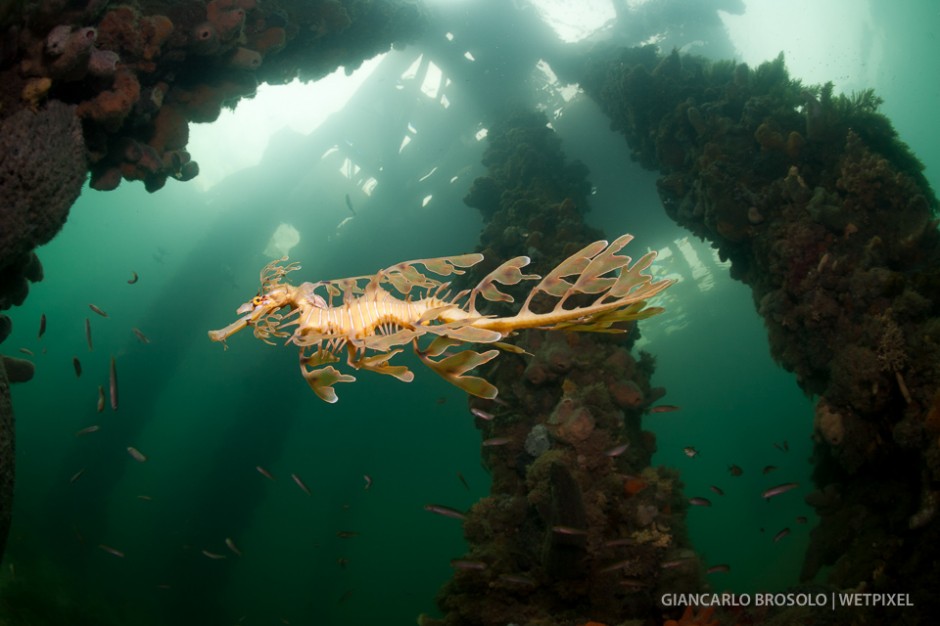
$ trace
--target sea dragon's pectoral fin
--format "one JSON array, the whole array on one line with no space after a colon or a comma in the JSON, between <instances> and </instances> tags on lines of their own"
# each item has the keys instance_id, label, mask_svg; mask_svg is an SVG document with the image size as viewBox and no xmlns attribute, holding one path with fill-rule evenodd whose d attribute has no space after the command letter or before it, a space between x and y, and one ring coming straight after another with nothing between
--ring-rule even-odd
<instances>
[{"instance_id":1,"label":"sea dragon's pectoral fin","mask_svg":"<svg viewBox=\"0 0 940 626\"><path fill-rule=\"evenodd\" d=\"M334 403L339 399L331 385L336 383L347 382L355 382L356 378L350 375L341 373L340 371L331 366L327 366L320 368L308 370L302 362L301 367L303 376L313 391L323 400L329 403Z\"/></svg>"},{"instance_id":2,"label":"sea dragon's pectoral fin","mask_svg":"<svg viewBox=\"0 0 940 626\"><path fill-rule=\"evenodd\" d=\"M339 361L338 357L329 351L318 348L314 353L308 356L301 350L300 361L300 366L303 377L314 392L323 400L330 403L334 403L339 399L331 386L336 383L355 382L356 377L341 372L330 365L323 365Z\"/></svg>"},{"instance_id":3,"label":"sea dragon's pectoral fin","mask_svg":"<svg viewBox=\"0 0 940 626\"><path fill-rule=\"evenodd\" d=\"M465 375L465 373L480 365L487 363L499 354L498 350L492 350L482 353L471 350L466 350L447 356L436 361L429 358L434 348L433 344L427 351L421 351L415 343L415 351L419 358L431 369L451 383L472 395L488 399L496 398L498 392L497 388L481 377Z\"/></svg>"},{"instance_id":4,"label":"sea dragon's pectoral fin","mask_svg":"<svg viewBox=\"0 0 940 626\"><path fill-rule=\"evenodd\" d=\"M368 357L364 356L356 360L351 360L350 365L357 368L367 370L386 375L390 375L404 382L411 382L414 378L414 374L406 366L400 365L394 366L389 364L390 359L395 355L403 351L401 349L397 349L392 352L377 354Z\"/></svg>"}]
</instances>

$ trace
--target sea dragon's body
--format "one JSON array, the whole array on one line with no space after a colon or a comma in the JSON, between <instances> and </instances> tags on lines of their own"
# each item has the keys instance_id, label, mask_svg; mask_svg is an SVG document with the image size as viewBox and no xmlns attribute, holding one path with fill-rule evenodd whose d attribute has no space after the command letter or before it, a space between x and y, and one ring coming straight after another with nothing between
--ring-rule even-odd
<instances>
[{"instance_id":1,"label":"sea dragon's body","mask_svg":"<svg viewBox=\"0 0 940 626\"><path fill-rule=\"evenodd\" d=\"M334 383L356 381L353 376L341 373L330 364L340 361L339 352L346 349L348 366L393 376L408 383L414 375L406 366L388 364L410 342L421 360L444 378L469 393L486 398L495 398L498 389L483 379L465 373L498 355L495 349L480 353L470 349L447 354L455 346L466 343L488 343L507 350L522 352L503 341L515 331L528 328L600 332L624 332L613 324L646 318L661 312L662 308L646 306L646 300L672 284L669 280L655 281L645 271L657 255L650 251L630 267L631 258L615 254L633 238L626 234L611 243L598 240L569 257L543 278L520 272L530 259L522 256L505 261L471 289L449 296L448 283L429 276L426 272L442 277L460 273L484 259L481 253L402 262L371 275L294 286L281 280L287 273L301 268L283 257L262 269L260 293L236 311L244 316L222 329L208 332L212 340L221 342L248 326L253 326L255 336L269 343L274 337L299 346L301 373L318 396L329 403L337 400ZM503 318L479 313L475 301L479 295L489 301L513 302L512 296L498 289L497 285L515 285L524 280L539 280L515 315ZM537 314L529 308L538 293L556 299L552 309ZM587 305L564 307L569 298L582 295L592 299ZM419 337L433 334L433 340L423 348L419 344Z\"/></svg>"}]
</instances>

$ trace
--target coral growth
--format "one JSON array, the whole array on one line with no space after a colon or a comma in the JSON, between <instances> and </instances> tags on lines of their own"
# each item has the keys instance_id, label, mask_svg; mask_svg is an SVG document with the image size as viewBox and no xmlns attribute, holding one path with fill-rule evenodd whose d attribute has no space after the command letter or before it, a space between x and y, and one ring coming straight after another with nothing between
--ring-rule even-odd
<instances>
[{"instance_id":1,"label":"coral growth","mask_svg":"<svg viewBox=\"0 0 940 626\"><path fill-rule=\"evenodd\" d=\"M185 150L190 122L214 120L224 108L255 92L258 82L286 83L298 75L316 79L344 64L348 69L418 32L423 22L418 6L398 0L347 3L286 0L259 3L254 0L203 0L172 4L144 0L133 3L15 3L3 5L2 61L0 70L0 191L5 201L0 222L0 271L58 232L89 171L93 189L114 190L122 180L141 180L148 191L158 191L170 177L184 182L198 175L198 166ZM23 282L9 278L15 286L0 298L12 302L22 290Z\"/></svg>"},{"instance_id":2,"label":"coral growth","mask_svg":"<svg viewBox=\"0 0 940 626\"><path fill-rule=\"evenodd\" d=\"M822 565L834 565L828 580L839 588L876 583L874 571L889 572L881 580L916 571L922 554L937 562L937 536L923 532L940 476L940 442L936 435L935 393L940 379L939 273L940 243L935 215L938 204L919 163L878 109L881 100L870 90L849 96L833 94L832 84L810 88L789 77L782 57L755 68L733 63L715 63L675 52L662 58L653 47L601 52L576 81L602 105L640 163L662 173L657 185L666 211L676 222L715 244L721 258L732 261L731 276L748 283L767 327L773 356L790 371L807 394L819 396L814 422L817 435L815 481L828 496L814 501L822 521L813 535L803 575L812 577ZM905 579L904 590L920 589L929 576ZM896 496L879 511L873 504L888 493Z\"/></svg>"},{"instance_id":3,"label":"coral growth","mask_svg":"<svg viewBox=\"0 0 940 626\"><path fill-rule=\"evenodd\" d=\"M484 447L484 461L492 475L491 495L478 502L469 513L463 529L470 548L464 559L486 563L486 569L459 570L441 592L439 602L447 624L501 626L508 623L549 624L618 623L659 613L655 600L663 590L699 590L701 583L695 555L689 549L683 520L687 505L674 472L649 467L656 438L641 429L641 416L658 394L650 385L654 359L644 354L638 360L630 353L637 327L627 326L622 334L586 337L581 333L547 333L535 330L522 332L513 341L529 354L504 354L498 367L482 368L480 372L500 388L499 402L473 398L470 405L496 417L476 421L484 440L506 440L506 445ZM480 247L500 260L527 253L544 269L563 259L598 235L583 222L589 188L583 166L566 162L559 141L541 114L525 112L511 115L491 127L484 161L489 167L489 175L477 179L465 201L481 211L486 221ZM500 313L500 303L494 303L488 313Z\"/></svg>"},{"instance_id":4,"label":"coral growth","mask_svg":"<svg viewBox=\"0 0 940 626\"><path fill-rule=\"evenodd\" d=\"M0 215L0 272L19 262L25 268L33 248L48 242L60 229L85 180L85 146L75 108L57 101L50 101L37 111L23 109L0 122L0 195L3 199Z\"/></svg>"}]
</instances>

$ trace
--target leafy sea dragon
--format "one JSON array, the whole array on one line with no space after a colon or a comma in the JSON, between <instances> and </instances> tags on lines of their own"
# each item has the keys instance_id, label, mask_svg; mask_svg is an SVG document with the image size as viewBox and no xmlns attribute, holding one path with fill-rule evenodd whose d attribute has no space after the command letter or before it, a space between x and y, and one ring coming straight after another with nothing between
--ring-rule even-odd
<instances>
[{"instance_id":1,"label":"leafy sea dragon","mask_svg":"<svg viewBox=\"0 0 940 626\"><path fill-rule=\"evenodd\" d=\"M521 272L531 259L522 255L502 263L474 287L451 296L448 283L436 278L460 274L484 259L478 253L401 262L372 275L292 285L283 280L288 273L300 269L298 263L287 263L287 257L272 262L261 270L261 288L257 295L236 310L243 316L224 328L208 332L210 339L224 343L227 338L250 325L256 337L270 344L273 337L299 346L301 373L318 397L331 403L338 399L332 385L357 380L333 367L345 348L348 366L389 375L409 383L415 375L405 366L389 363L409 342L420 359L442 377L470 394L492 399L498 394L495 385L466 373L496 357L499 351L454 350L465 343L490 344L513 352L525 352L503 341L517 330L534 329L624 333L615 323L647 318L661 312L663 308L647 306L646 301L672 284L672 280L654 280L645 271L657 256L652 250L632 264L630 257L616 254L633 239L625 234L609 244L604 240L591 243L559 264L544 277ZM483 314L477 310L477 297L494 302L514 302L513 297L497 287L539 279L515 316L501 317ZM540 293L549 301L534 303L538 313L529 307ZM577 306L569 300L582 295ZM418 340L426 335L433 337L430 342Z\"/></svg>"}]
</instances>

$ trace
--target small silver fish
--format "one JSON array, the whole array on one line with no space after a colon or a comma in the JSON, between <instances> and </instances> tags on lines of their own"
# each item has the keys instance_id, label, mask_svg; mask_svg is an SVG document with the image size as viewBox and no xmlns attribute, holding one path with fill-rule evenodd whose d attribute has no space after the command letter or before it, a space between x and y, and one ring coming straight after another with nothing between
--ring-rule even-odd
<instances>
[{"instance_id":1,"label":"small silver fish","mask_svg":"<svg viewBox=\"0 0 940 626\"><path fill-rule=\"evenodd\" d=\"M467 570L485 570L487 567L486 563L474 560L452 559L450 563L451 566L456 569Z\"/></svg>"},{"instance_id":2,"label":"small silver fish","mask_svg":"<svg viewBox=\"0 0 940 626\"><path fill-rule=\"evenodd\" d=\"M680 410L680 407L675 405L658 405L650 408L648 413L657 413L672 412Z\"/></svg>"},{"instance_id":3,"label":"small silver fish","mask_svg":"<svg viewBox=\"0 0 940 626\"><path fill-rule=\"evenodd\" d=\"M762 493L762 497L766 499L785 493L800 486L795 482L789 482L767 489Z\"/></svg>"},{"instance_id":4,"label":"small silver fish","mask_svg":"<svg viewBox=\"0 0 940 626\"><path fill-rule=\"evenodd\" d=\"M90 319L86 317L85 320L85 330L86 340L89 350L89 351L93 351L93 345L92 336L91 332Z\"/></svg>"},{"instance_id":5,"label":"small silver fish","mask_svg":"<svg viewBox=\"0 0 940 626\"><path fill-rule=\"evenodd\" d=\"M622 455L629 447L631 443L627 442L607 450L604 454L609 457L614 458Z\"/></svg>"},{"instance_id":6,"label":"small silver fish","mask_svg":"<svg viewBox=\"0 0 940 626\"><path fill-rule=\"evenodd\" d=\"M502 582L517 585L521 585L530 587L534 587L536 584L535 580L527 576L519 574L500 574L497 579Z\"/></svg>"},{"instance_id":7,"label":"small silver fish","mask_svg":"<svg viewBox=\"0 0 940 626\"><path fill-rule=\"evenodd\" d=\"M689 503L694 506L703 506L708 507L712 506L711 501L706 498L702 497L689 497Z\"/></svg>"},{"instance_id":8,"label":"small silver fish","mask_svg":"<svg viewBox=\"0 0 940 626\"><path fill-rule=\"evenodd\" d=\"M219 560L227 558L222 554L216 553L203 549L201 551L203 555L210 559L215 560Z\"/></svg>"},{"instance_id":9,"label":"small silver fish","mask_svg":"<svg viewBox=\"0 0 940 626\"><path fill-rule=\"evenodd\" d=\"M77 357L73 357L73 367L77 378L80 378L82 374L82 366L80 361Z\"/></svg>"},{"instance_id":10,"label":"small silver fish","mask_svg":"<svg viewBox=\"0 0 940 626\"><path fill-rule=\"evenodd\" d=\"M47 323L47 319L45 313L41 313L40 323L37 340L41 338L45 332Z\"/></svg>"},{"instance_id":11,"label":"small silver fish","mask_svg":"<svg viewBox=\"0 0 940 626\"><path fill-rule=\"evenodd\" d=\"M721 564L710 567L706 570L706 574L710 574L722 572L730 572L730 565L726 564Z\"/></svg>"},{"instance_id":12,"label":"small silver fish","mask_svg":"<svg viewBox=\"0 0 940 626\"><path fill-rule=\"evenodd\" d=\"M774 542L778 542L785 537L790 534L790 530L788 527L783 529L776 534L773 539Z\"/></svg>"},{"instance_id":13,"label":"small silver fish","mask_svg":"<svg viewBox=\"0 0 940 626\"><path fill-rule=\"evenodd\" d=\"M487 447L503 446L511 442L513 438L509 437L494 437L482 441L482 446Z\"/></svg>"},{"instance_id":14,"label":"small silver fish","mask_svg":"<svg viewBox=\"0 0 940 626\"><path fill-rule=\"evenodd\" d=\"M481 419L486 421L490 421L494 419L494 414L488 412L478 408L471 408L470 412L475 416Z\"/></svg>"},{"instance_id":15,"label":"small silver fish","mask_svg":"<svg viewBox=\"0 0 940 626\"><path fill-rule=\"evenodd\" d=\"M692 458L696 457L700 453L696 448L691 446L688 446L683 448L684 453L687 457Z\"/></svg>"},{"instance_id":16,"label":"small silver fish","mask_svg":"<svg viewBox=\"0 0 940 626\"><path fill-rule=\"evenodd\" d=\"M462 520L466 519L466 515L463 513L453 508L442 505L432 504L427 504L422 508L427 511L443 516Z\"/></svg>"},{"instance_id":17,"label":"small silver fish","mask_svg":"<svg viewBox=\"0 0 940 626\"><path fill-rule=\"evenodd\" d=\"M92 425L81 429L75 433L75 436L78 437L82 436L96 432L100 429L100 425Z\"/></svg>"},{"instance_id":18,"label":"small silver fish","mask_svg":"<svg viewBox=\"0 0 940 626\"><path fill-rule=\"evenodd\" d=\"M144 344L149 344L150 342L149 338L145 335L142 331L135 327L131 329L139 341Z\"/></svg>"},{"instance_id":19,"label":"small silver fish","mask_svg":"<svg viewBox=\"0 0 940 626\"><path fill-rule=\"evenodd\" d=\"M120 558L124 558L125 556L124 552L105 544L99 544L98 547L102 550L116 557Z\"/></svg>"},{"instance_id":20,"label":"small silver fish","mask_svg":"<svg viewBox=\"0 0 940 626\"><path fill-rule=\"evenodd\" d=\"M237 547L232 539L227 537L224 541L226 546L236 555L240 557L242 556L242 552Z\"/></svg>"},{"instance_id":21,"label":"small silver fish","mask_svg":"<svg viewBox=\"0 0 940 626\"><path fill-rule=\"evenodd\" d=\"M133 459L141 463L145 462L147 461L147 457L137 449L132 446L128 446L127 451Z\"/></svg>"},{"instance_id":22,"label":"small silver fish","mask_svg":"<svg viewBox=\"0 0 940 626\"><path fill-rule=\"evenodd\" d=\"M310 490L305 484L300 477L296 474L292 473L290 476L297 485L306 495L310 496L312 495Z\"/></svg>"},{"instance_id":23,"label":"small silver fish","mask_svg":"<svg viewBox=\"0 0 940 626\"><path fill-rule=\"evenodd\" d=\"M103 412L106 404L105 395L103 386L99 385L98 387L98 391L97 412L99 413Z\"/></svg>"},{"instance_id":24,"label":"small silver fish","mask_svg":"<svg viewBox=\"0 0 940 626\"><path fill-rule=\"evenodd\" d=\"M587 530L563 525L557 525L552 527L552 532L559 534L565 535L578 536L582 536L587 535Z\"/></svg>"},{"instance_id":25,"label":"small silver fish","mask_svg":"<svg viewBox=\"0 0 940 626\"><path fill-rule=\"evenodd\" d=\"M365 481L364 489L367 490L372 486L373 481L370 475L366 474L363 477Z\"/></svg>"},{"instance_id":26,"label":"small silver fish","mask_svg":"<svg viewBox=\"0 0 940 626\"><path fill-rule=\"evenodd\" d=\"M139 277L137 273L138 272L132 271L132 277L126 282L129 284L134 284L138 281Z\"/></svg>"},{"instance_id":27,"label":"small silver fish","mask_svg":"<svg viewBox=\"0 0 940 626\"><path fill-rule=\"evenodd\" d=\"M82 468L70 477L69 482L72 483L76 482L84 473L86 468Z\"/></svg>"},{"instance_id":28,"label":"small silver fish","mask_svg":"<svg viewBox=\"0 0 940 626\"><path fill-rule=\"evenodd\" d=\"M724 494L723 490L718 487L714 485L710 485L710 489L715 493L720 496L724 496Z\"/></svg>"},{"instance_id":29,"label":"small silver fish","mask_svg":"<svg viewBox=\"0 0 940 626\"><path fill-rule=\"evenodd\" d=\"M33 352L27 348L20 348L19 351L24 354L28 356L35 356Z\"/></svg>"},{"instance_id":30,"label":"small silver fish","mask_svg":"<svg viewBox=\"0 0 940 626\"><path fill-rule=\"evenodd\" d=\"M264 468L260 466L256 466L256 470L263 476L268 479L274 481L275 479L271 473L269 472Z\"/></svg>"},{"instance_id":31,"label":"small silver fish","mask_svg":"<svg viewBox=\"0 0 940 626\"><path fill-rule=\"evenodd\" d=\"M108 318L109 316L107 313L97 306L93 304L89 304L89 308L94 312L99 315L105 318Z\"/></svg>"},{"instance_id":32,"label":"small silver fish","mask_svg":"<svg viewBox=\"0 0 940 626\"><path fill-rule=\"evenodd\" d=\"M110 359L109 375L110 393L110 402L112 410L116 411L118 408L118 382L116 370L116 364L115 357L112 355Z\"/></svg>"}]
</instances>

